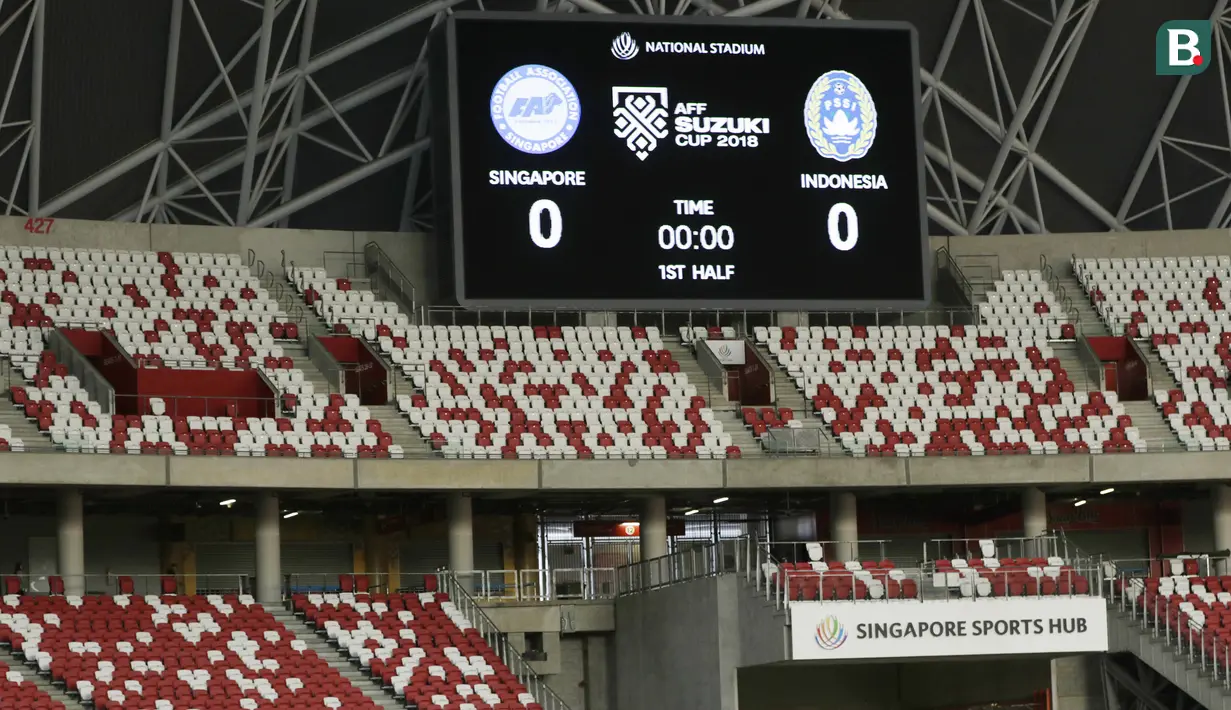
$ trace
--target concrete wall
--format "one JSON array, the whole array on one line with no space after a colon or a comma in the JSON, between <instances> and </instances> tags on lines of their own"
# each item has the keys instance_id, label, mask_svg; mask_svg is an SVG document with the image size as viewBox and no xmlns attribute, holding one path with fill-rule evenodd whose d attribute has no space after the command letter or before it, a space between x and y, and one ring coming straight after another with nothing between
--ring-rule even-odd
<instances>
[{"instance_id":1,"label":"concrete wall","mask_svg":"<svg viewBox=\"0 0 1231 710\"><path fill-rule=\"evenodd\" d=\"M337 254L326 256L326 252L358 252L370 241L376 241L414 284L418 293L425 295L433 289L435 269L429 258L429 235L396 233L311 230L248 229L205 226L156 225L55 219L49 234L33 234L25 230L26 217L0 217L0 246L25 245L57 247L224 253L239 253L247 259L250 248L268 268L280 273L284 249L288 263L293 261L300 266L323 266L336 276L344 276L347 259Z\"/></svg>"},{"instance_id":2,"label":"concrete wall","mask_svg":"<svg viewBox=\"0 0 1231 710\"><path fill-rule=\"evenodd\" d=\"M1215 255L1231 253L1231 230L1177 230L1168 232L1160 231L1002 236L997 237L977 236L931 237L933 249L945 246L956 256L986 255L995 256L1001 269L1026 269L1039 268L1039 258L1042 254L1054 268L1067 263L1073 254L1082 257L1131 257L1154 256Z\"/></svg>"},{"instance_id":3,"label":"concrete wall","mask_svg":"<svg viewBox=\"0 0 1231 710\"><path fill-rule=\"evenodd\" d=\"M1100 665L1101 655L1088 654L1084 655L1056 658L1051 661L1053 702L1052 706L1053 710L1097 710L1104 707L1104 696Z\"/></svg>"},{"instance_id":4,"label":"concrete wall","mask_svg":"<svg viewBox=\"0 0 1231 710\"><path fill-rule=\"evenodd\" d=\"M618 709L623 710L640 710L644 708L670 708L674 710L733 710L737 707L735 677L739 651L739 624L737 616L737 580L732 576L696 580L647 593L622 597L616 601L616 668Z\"/></svg>"},{"instance_id":5,"label":"concrete wall","mask_svg":"<svg viewBox=\"0 0 1231 710\"><path fill-rule=\"evenodd\" d=\"M50 485L180 487L234 491L250 489L410 491L489 490L553 491L702 490L750 490L839 487L852 489L957 486L1077 484L1123 484L1156 481L1193 482L1226 479L1227 453L1160 453L1126 455L860 459L829 457L772 459L649 461L477 461L433 459L382 460L233 458L224 460L208 457L89 456L87 466L79 454L41 453L5 454L0 467L0 485Z\"/></svg>"},{"instance_id":6,"label":"concrete wall","mask_svg":"<svg viewBox=\"0 0 1231 710\"><path fill-rule=\"evenodd\" d=\"M87 516L85 524L85 571L87 575L103 575L109 570L135 575L159 574L160 558L159 542L155 535L157 520L151 517ZM27 571L32 570L29 545L31 538L54 538L56 534L56 521L52 517L40 516L14 515L0 519L0 575L10 574L19 561Z\"/></svg>"},{"instance_id":7,"label":"concrete wall","mask_svg":"<svg viewBox=\"0 0 1231 710\"><path fill-rule=\"evenodd\" d=\"M880 664L786 664L741 668L738 673L739 710L924 710L934 710L990 701L1027 699L1035 692L1049 687L1051 673L1048 659L1015 658L977 661Z\"/></svg>"}]
</instances>

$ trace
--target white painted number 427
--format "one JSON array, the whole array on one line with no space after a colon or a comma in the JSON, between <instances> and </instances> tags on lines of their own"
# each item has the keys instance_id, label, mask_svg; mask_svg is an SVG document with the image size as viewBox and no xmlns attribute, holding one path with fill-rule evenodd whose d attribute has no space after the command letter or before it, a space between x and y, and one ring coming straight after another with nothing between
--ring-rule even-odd
<instances>
[{"instance_id":1,"label":"white painted number 427","mask_svg":"<svg viewBox=\"0 0 1231 710\"><path fill-rule=\"evenodd\" d=\"M853 207L847 203L836 203L830 209L828 215L828 235L832 246L841 251L848 251L854 248L858 242L859 232L858 217ZM846 235L842 234L841 223L844 216L846 223Z\"/></svg>"}]
</instances>

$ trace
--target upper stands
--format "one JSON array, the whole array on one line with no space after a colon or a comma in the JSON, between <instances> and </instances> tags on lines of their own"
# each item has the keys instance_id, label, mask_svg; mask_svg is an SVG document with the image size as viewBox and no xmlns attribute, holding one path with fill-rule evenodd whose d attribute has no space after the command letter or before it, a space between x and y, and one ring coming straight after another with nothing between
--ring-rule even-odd
<instances>
[{"instance_id":1,"label":"upper stands","mask_svg":"<svg viewBox=\"0 0 1231 710\"><path fill-rule=\"evenodd\" d=\"M319 394L279 343L299 338L298 328L237 255L86 249L7 247L0 261L0 352L24 375L24 384L10 386L10 398L60 449L85 452L326 456L402 456L402 452L365 408L339 395ZM110 331L119 345L142 368L168 367L186 371L223 368L261 370L292 416L239 417L231 406L230 416L179 416L175 399L152 398L139 415L109 417L44 346L43 330L52 326ZM0 428L0 449L24 449L26 444Z\"/></svg>"},{"instance_id":2,"label":"upper stands","mask_svg":"<svg viewBox=\"0 0 1231 710\"><path fill-rule=\"evenodd\" d=\"M1227 391L1227 367L1231 360L1231 316L1226 312L1225 300L1231 300L1231 283L1224 285L1231 274L1231 256L1179 257L1074 259L1073 268L1095 308L1113 332L1148 341L1177 382L1156 384L1155 401L1179 438L1189 450L1212 451L1231 451L1231 427L1228 420L1231 407Z\"/></svg>"},{"instance_id":3,"label":"upper stands","mask_svg":"<svg viewBox=\"0 0 1231 710\"><path fill-rule=\"evenodd\" d=\"M356 292L346 279L328 279L323 269L297 269L290 274L294 284L334 330L359 330L415 385L416 394L398 396L398 407L425 438L448 458L735 458L741 453L664 345L657 328L595 327L415 326L389 302L378 302L371 292Z\"/></svg>"},{"instance_id":4,"label":"upper stands","mask_svg":"<svg viewBox=\"0 0 1231 710\"><path fill-rule=\"evenodd\" d=\"M1080 392L1050 346L1050 340L1072 340L1077 333L1037 271L1006 271L979 309L982 325L815 326L808 328L756 328L753 335L786 370L847 451L857 456L989 455L1000 454L1102 453L1144 451L1145 444L1114 392Z\"/></svg>"}]
</instances>

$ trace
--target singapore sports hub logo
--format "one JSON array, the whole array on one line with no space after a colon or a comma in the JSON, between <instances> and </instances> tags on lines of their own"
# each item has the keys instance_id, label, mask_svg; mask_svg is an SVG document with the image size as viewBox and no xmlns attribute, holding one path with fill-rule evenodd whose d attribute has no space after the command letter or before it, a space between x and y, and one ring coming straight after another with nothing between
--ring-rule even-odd
<instances>
[{"instance_id":1,"label":"singapore sports hub logo","mask_svg":"<svg viewBox=\"0 0 1231 710\"><path fill-rule=\"evenodd\" d=\"M835 650L841 647L847 639L846 630L836 616L826 616L816 627L814 639L820 649L830 651Z\"/></svg>"},{"instance_id":2,"label":"singapore sports hub logo","mask_svg":"<svg viewBox=\"0 0 1231 710\"><path fill-rule=\"evenodd\" d=\"M877 112L871 94L861 80L847 71L830 71L820 76L814 83L807 96L804 109L804 123L810 142L821 156L843 162L859 159L866 155L874 142L877 126Z\"/></svg>"},{"instance_id":3,"label":"singapore sports hub logo","mask_svg":"<svg viewBox=\"0 0 1231 710\"><path fill-rule=\"evenodd\" d=\"M637 56L640 50L637 43L628 32L623 32L612 41L611 52L616 58L622 60L629 60Z\"/></svg>"},{"instance_id":4,"label":"singapore sports hub logo","mask_svg":"<svg viewBox=\"0 0 1231 710\"><path fill-rule=\"evenodd\" d=\"M615 122L614 132L639 159L644 161L653 150L658 147L659 141L668 137L668 102L667 89L663 87L636 87L618 86L612 88L613 117Z\"/></svg>"},{"instance_id":5,"label":"singapore sports hub logo","mask_svg":"<svg viewBox=\"0 0 1231 710\"><path fill-rule=\"evenodd\" d=\"M579 99L573 86L565 76L552 68L535 64L528 64L511 69L497 83L491 95L490 112L493 124L504 140L515 149L528 154L544 154L553 152L568 143L577 130L581 114Z\"/></svg>"}]
</instances>

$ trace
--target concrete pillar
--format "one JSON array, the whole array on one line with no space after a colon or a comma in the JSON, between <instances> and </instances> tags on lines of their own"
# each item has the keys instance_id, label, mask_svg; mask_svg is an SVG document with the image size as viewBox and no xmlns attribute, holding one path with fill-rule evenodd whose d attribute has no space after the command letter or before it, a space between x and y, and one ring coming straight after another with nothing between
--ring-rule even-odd
<instances>
[{"instance_id":1,"label":"concrete pillar","mask_svg":"<svg viewBox=\"0 0 1231 710\"><path fill-rule=\"evenodd\" d=\"M643 561L668 555L667 515L665 496L652 496L644 500L640 518L639 534L640 538L640 558Z\"/></svg>"},{"instance_id":2,"label":"concrete pillar","mask_svg":"<svg viewBox=\"0 0 1231 710\"><path fill-rule=\"evenodd\" d=\"M83 499L80 490L73 488L60 490L58 498L57 540L58 544L58 574L62 577L67 595L82 596L86 591L84 551L84 524Z\"/></svg>"},{"instance_id":3,"label":"concrete pillar","mask_svg":"<svg viewBox=\"0 0 1231 710\"><path fill-rule=\"evenodd\" d=\"M254 537L255 541L256 572L257 576L255 594L257 602L264 604L279 604L282 600L282 580L280 550L280 529L281 513L278 496L274 493L263 493L258 495Z\"/></svg>"},{"instance_id":4,"label":"concrete pillar","mask_svg":"<svg viewBox=\"0 0 1231 710\"><path fill-rule=\"evenodd\" d=\"M1022 505L1023 537L1032 538L1044 535L1048 532L1048 524L1046 502L1046 496L1040 488L1030 487L1023 490L1022 495ZM1049 556L1060 552L1041 548L1037 545L1027 542L1023 547L1024 556ZM1011 555L1017 554L1010 550Z\"/></svg>"},{"instance_id":5,"label":"concrete pillar","mask_svg":"<svg viewBox=\"0 0 1231 710\"><path fill-rule=\"evenodd\" d=\"M1219 551L1231 549L1231 486L1224 484L1216 484L1211 491L1213 519L1213 535L1214 549ZM1227 575L1228 561L1224 559L1219 561L1219 574Z\"/></svg>"},{"instance_id":6,"label":"concrete pillar","mask_svg":"<svg viewBox=\"0 0 1231 710\"><path fill-rule=\"evenodd\" d=\"M859 560L857 509L857 503L855 494L851 492L835 492L830 495L830 538L835 544L836 559L843 561Z\"/></svg>"},{"instance_id":7,"label":"concrete pillar","mask_svg":"<svg viewBox=\"0 0 1231 710\"><path fill-rule=\"evenodd\" d=\"M449 496L447 505L449 560L449 569L455 572L464 571L473 571L475 567L472 499L468 494L454 493Z\"/></svg>"}]
</instances>

